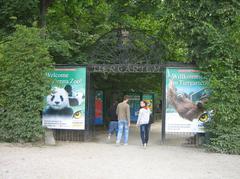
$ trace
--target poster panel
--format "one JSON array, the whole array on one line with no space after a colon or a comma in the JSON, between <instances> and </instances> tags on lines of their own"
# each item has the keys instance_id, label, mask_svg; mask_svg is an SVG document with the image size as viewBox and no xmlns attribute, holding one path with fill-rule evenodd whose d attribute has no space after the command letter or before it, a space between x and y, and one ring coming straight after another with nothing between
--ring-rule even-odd
<instances>
[{"instance_id":1,"label":"poster panel","mask_svg":"<svg viewBox=\"0 0 240 179\"><path fill-rule=\"evenodd\" d=\"M204 123L209 119L208 112L204 108L204 104L206 104L207 99L209 95L209 91L206 87L206 82L203 78L200 71L194 68L191 69L187 68L167 68L166 71L166 117L165 126L166 132L183 132L204 133Z\"/></svg>"},{"instance_id":2,"label":"poster panel","mask_svg":"<svg viewBox=\"0 0 240 179\"><path fill-rule=\"evenodd\" d=\"M142 99L148 103L148 106L152 113L153 111L153 94L143 94Z\"/></svg>"},{"instance_id":3,"label":"poster panel","mask_svg":"<svg viewBox=\"0 0 240 179\"><path fill-rule=\"evenodd\" d=\"M85 105L86 83L86 67L63 67L57 68L55 70L48 73L47 74L49 78L54 79L51 88L51 92L46 98L45 103L45 107L43 111L42 124L45 127L55 129L76 129L81 130L85 129Z\"/></svg>"},{"instance_id":4,"label":"poster panel","mask_svg":"<svg viewBox=\"0 0 240 179\"><path fill-rule=\"evenodd\" d=\"M95 96L95 117L94 124L97 125L102 125L103 123L103 91L96 91Z\"/></svg>"},{"instance_id":5,"label":"poster panel","mask_svg":"<svg viewBox=\"0 0 240 179\"><path fill-rule=\"evenodd\" d=\"M136 94L129 94L131 95L127 95L129 96L129 100L128 104L130 105L130 118L132 122L136 122L138 118L138 114L140 107L140 95Z\"/></svg>"}]
</instances>

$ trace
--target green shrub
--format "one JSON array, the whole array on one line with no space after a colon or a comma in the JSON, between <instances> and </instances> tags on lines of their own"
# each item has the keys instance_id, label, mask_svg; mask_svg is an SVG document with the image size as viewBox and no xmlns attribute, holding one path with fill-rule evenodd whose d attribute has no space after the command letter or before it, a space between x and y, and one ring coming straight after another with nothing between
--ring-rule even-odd
<instances>
[{"instance_id":1,"label":"green shrub","mask_svg":"<svg viewBox=\"0 0 240 179\"><path fill-rule=\"evenodd\" d=\"M186 58L190 59L200 67L209 81L209 87L212 92L207 108L214 111L214 115L212 120L207 125L206 129L209 132L208 149L219 152L228 153L240 154L240 106L239 108L240 100L240 24L240 6L233 1L226 0L216 1L209 0L203 1L190 1L163 1L167 9L170 25L174 33L176 38L185 43L187 48L187 54Z\"/></svg>"},{"instance_id":2,"label":"green shrub","mask_svg":"<svg viewBox=\"0 0 240 179\"><path fill-rule=\"evenodd\" d=\"M240 72L240 66L237 65L237 59L220 59L210 62L212 65L212 69L208 76L209 78L209 83L212 93L209 103L208 108L214 110L215 112L213 119L207 126L207 129L210 133L210 142L207 147L211 150L225 153L240 154L240 106ZM217 62L217 65L213 64Z\"/></svg>"},{"instance_id":3,"label":"green shrub","mask_svg":"<svg viewBox=\"0 0 240 179\"><path fill-rule=\"evenodd\" d=\"M209 80L209 86L212 91L211 99L210 97L208 108L213 109L215 113L212 121L207 125L207 129L210 134L210 140L208 146L207 144L208 149L219 152L225 153L240 154L240 85L240 62L239 58L240 52L240 35L240 20L237 16L235 23L231 26L222 30L215 30L216 34L212 34L208 37L210 42L208 47L206 48L205 52L210 57L205 62L199 63L202 68L206 71L206 75Z\"/></svg>"},{"instance_id":4,"label":"green shrub","mask_svg":"<svg viewBox=\"0 0 240 179\"><path fill-rule=\"evenodd\" d=\"M52 67L52 59L50 55L49 56L47 41L40 36L40 30L36 28L28 28L24 26L17 26L16 31L2 42L0 46L0 100L0 141L17 142L22 141L26 142L39 140L42 136L43 132L41 122L40 112L43 108L44 102L44 97L49 92L50 82L46 74Z\"/></svg>"}]
</instances>

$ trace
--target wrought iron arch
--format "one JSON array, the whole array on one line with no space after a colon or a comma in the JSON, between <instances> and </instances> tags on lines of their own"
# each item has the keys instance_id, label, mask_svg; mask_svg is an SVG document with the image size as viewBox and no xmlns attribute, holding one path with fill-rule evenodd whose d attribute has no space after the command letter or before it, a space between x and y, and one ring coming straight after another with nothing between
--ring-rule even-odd
<instances>
[{"instance_id":1,"label":"wrought iron arch","mask_svg":"<svg viewBox=\"0 0 240 179\"><path fill-rule=\"evenodd\" d=\"M90 49L88 57L88 64L159 64L163 62L166 51L166 48L163 43L157 39L153 37L148 35L142 31L127 29L115 29L101 36Z\"/></svg>"}]
</instances>

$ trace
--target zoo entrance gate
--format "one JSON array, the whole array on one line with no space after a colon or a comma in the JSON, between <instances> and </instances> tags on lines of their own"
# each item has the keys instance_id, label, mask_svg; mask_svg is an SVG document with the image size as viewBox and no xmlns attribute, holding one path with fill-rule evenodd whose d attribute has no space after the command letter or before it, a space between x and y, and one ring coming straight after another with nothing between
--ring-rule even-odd
<instances>
[{"instance_id":1,"label":"zoo entrance gate","mask_svg":"<svg viewBox=\"0 0 240 179\"><path fill-rule=\"evenodd\" d=\"M95 113L94 109L92 105L94 102L94 94L95 92L91 80L91 74L94 73L158 73L162 75L162 79L165 79L166 75L166 68L174 67L177 68L197 68L192 64L172 62L173 63L167 62L169 63L155 64L144 64L146 65L138 64L125 64L127 65L121 64L99 64L85 65L87 66L81 65L66 65L62 64L60 65L56 65L56 68L61 67L86 67L87 71L86 78L86 94L85 129L83 130L77 130L57 129L53 129L54 136L55 140L62 141L86 141L91 140L94 136L94 127L93 120L95 117ZM164 143L166 138L165 124L166 116L166 81L162 80L162 108L161 110L162 126L161 134L159 130L159 143ZM192 135L190 132L182 135ZM181 135L183 134L174 134L177 135Z\"/></svg>"}]
</instances>

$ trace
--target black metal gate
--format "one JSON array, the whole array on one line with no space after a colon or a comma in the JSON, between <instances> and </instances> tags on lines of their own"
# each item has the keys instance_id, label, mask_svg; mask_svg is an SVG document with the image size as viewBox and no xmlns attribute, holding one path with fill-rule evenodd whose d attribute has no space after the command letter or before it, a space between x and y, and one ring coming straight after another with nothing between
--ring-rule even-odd
<instances>
[{"instance_id":1,"label":"black metal gate","mask_svg":"<svg viewBox=\"0 0 240 179\"><path fill-rule=\"evenodd\" d=\"M57 140L81 141L91 139L95 132L93 122L95 116L94 97L95 93L94 86L94 82L91 78L91 73L157 73L162 74L162 79L165 79L165 71L166 67L179 67L194 66L190 64L171 62L167 62L167 49L161 41L161 40L148 35L144 32L127 29L115 29L110 32L105 34L100 38L96 42L88 51L88 59L84 64L87 68L87 83L86 100L87 98L86 107L86 122L84 131L62 130L55 130L54 134ZM165 128L165 108L164 104L166 104L165 97L165 80L163 80L162 87L163 91L162 96L162 128L160 136L162 142L164 142L166 137ZM187 136L192 135L188 133ZM181 134L176 134L180 136Z\"/></svg>"}]
</instances>

